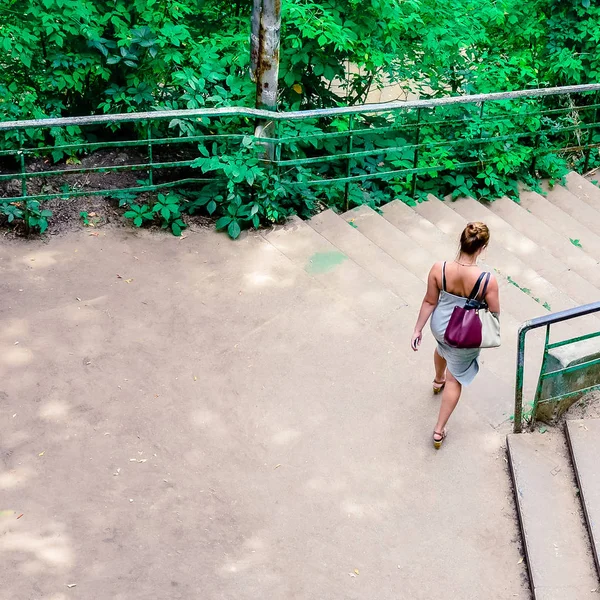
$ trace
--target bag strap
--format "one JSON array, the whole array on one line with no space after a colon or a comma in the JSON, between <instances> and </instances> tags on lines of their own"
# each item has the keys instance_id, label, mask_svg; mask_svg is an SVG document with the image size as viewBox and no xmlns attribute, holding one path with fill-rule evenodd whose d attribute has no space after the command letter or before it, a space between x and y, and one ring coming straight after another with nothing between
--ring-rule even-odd
<instances>
[{"instance_id":1,"label":"bag strap","mask_svg":"<svg viewBox=\"0 0 600 600\"><path fill-rule=\"evenodd\" d=\"M442 290L445 291L446 291L446 263L444 260L442 268Z\"/></svg>"},{"instance_id":2,"label":"bag strap","mask_svg":"<svg viewBox=\"0 0 600 600\"><path fill-rule=\"evenodd\" d=\"M488 271L481 273L468 298L468 300L472 300L476 299L479 294L480 287L485 278L485 281L482 291L481 298L482 302L484 300L491 275Z\"/></svg>"}]
</instances>

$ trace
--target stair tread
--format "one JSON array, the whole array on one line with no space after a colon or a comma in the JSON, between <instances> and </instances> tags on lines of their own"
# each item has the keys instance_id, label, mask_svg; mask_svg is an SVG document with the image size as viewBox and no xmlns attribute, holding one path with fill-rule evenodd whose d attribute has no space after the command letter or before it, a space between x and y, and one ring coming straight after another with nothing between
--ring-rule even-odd
<instances>
[{"instance_id":1,"label":"stair tread","mask_svg":"<svg viewBox=\"0 0 600 600\"><path fill-rule=\"evenodd\" d=\"M283 226L262 232L262 237L323 285L337 294L345 305L375 324L379 323L392 312L407 306L406 302L377 280L309 226L298 218L292 218Z\"/></svg>"},{"instance_id":2,"label":"stair tread","mask_svg":"<svg viewBox=\"0 0 600 600\"><path fill-rule=\"evenodd\" d=\"M600 211L600 189L590 181L581 175L571 170L566 177L566 188L575 195L598 211Z\"/></svg>"},{"instance_id":3,"label":"stair tread","mask_svg":"<svg viewBox=\"0 0 600 600\"><path fill-rule=\"evenodd\" d=\"M565 237L567 241L572 240L578 240L583 250L595 259L600 261L600 237L584 225L580 223L568 214L539 194L535 192L522 189L519 194L521 206L530 212L535 215L557 233Z\"/></svg>"},{"instance_id":4,"label":"stair tread","mask_svg":"<svg viewBox=\"0 0 600 600\"><path fill-rule=\"evenodd\" d=\"M588 419L584 420L568 420L566 429L568 439L583 506L597 567L600 572L600 472L598 468L598 458L600 454L600 419Z\"/></svg>"},{"instance_id":5,"label":"stair tread","mask_svg":"<svg viewBox=\"0 0 600 600\"><path fill-rule=\"evenodd\" d=\"M565 187L559 184L552 186L547 182L543 182L542 187L545 193L548 201L562 210L582 225L586 226L597 235L600 235L600 212L571 192Z\"/></svg>"},{"instance_id":6,"label":"stair tread","mask_svg":"<svg viewBox=\"0 0 600 600\"><path fill-rule=\"evenodd\" d=\"M597 260L588 255L583 249L575 246L570 240L563 236L557 235L555 231L533 213L529 212L518 203L506 197L503 197L485 204L490 211L499 216L521 233L527 236L548 252L562 259L569 268L576 272L595 286L600 289L600 271Z\"/></svg>"},{"instance_id":7,"label":"stair tread","mask_svg":"<svg viewBox=\"0 0 600 600\"><path fill-rule=\"evenodd\" d=\"M580 509L564 439L559 432L543 434L515 434L507 436L510 467L515 487L515 495L528 563L531 585L535 600L554 598L567 600L595 597L598 584L585 528L581 518Z\"/></svg>"},{"instance_id":8,"label":"stair tread","mask_svg":"<svg viewBox=\"0 0 600 600\"><path fill-rule=\"evenodd\" d=\"M308 224L330 242L338 248L379 281L405 300L409 305L420 306L424 293L424 287L422 281L388 254L379 246L375 244L341 217L329 209L313 217Z\"/></svg>"},{"instance_id":9,"label":"stair tread","mask_svg":"<svg viewBox=\"0 0 600 600\"><path fill-rule=\"evenodd\" d=\"M481 220L489 226L494 240L535 270L536 272L578 304L585 304L595 301L600 295L600 290L580 275L573 271L557 257L547 251L521 232L517 231L514 227L481 203L472 198L460 198L448 204L452 209L467 220Z\"/></svg>"}]
</instances>

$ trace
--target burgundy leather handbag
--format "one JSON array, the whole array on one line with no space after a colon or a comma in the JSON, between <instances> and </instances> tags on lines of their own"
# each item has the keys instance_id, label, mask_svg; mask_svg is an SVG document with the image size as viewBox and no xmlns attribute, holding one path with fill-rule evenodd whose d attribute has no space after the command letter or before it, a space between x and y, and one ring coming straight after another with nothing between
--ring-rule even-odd
<instances>
[{"instance_id":1,"label":"burgundy leather handbag","mask_svg":"<svg viewBox=\"0 0 600 600\"><path fill-rule=\"evenodd\" d=\"M500 346L500 325L498 315L490 312L484 299L491 275L483 272L478 279L471 293L467 299L464 307L455 306L445 332L444 340L449 346L457 348L488 348ZM479 290L483 282L481 300L478 300Z\"/></svg>"}]
</instances>

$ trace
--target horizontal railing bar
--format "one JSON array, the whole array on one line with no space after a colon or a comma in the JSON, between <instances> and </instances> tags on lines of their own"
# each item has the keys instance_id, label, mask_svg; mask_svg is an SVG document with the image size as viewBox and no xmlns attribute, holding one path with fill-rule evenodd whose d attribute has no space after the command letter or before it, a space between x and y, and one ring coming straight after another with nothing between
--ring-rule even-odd
<instances>
[{"instance_id":1,"label":"horizontal railing bar","mask_svg":"<svg viewBox=\"0 0 600 600\"><path fill-rule=\"evenodd\" d=\"M58 150L64 151L71 150L94 150L117 147L121 148L142 146L146 147L150 143L154 145L181 144L190 143L207 140L215 140L224 138L239 139L243 139L246 134L210 134L186 137L155 138L138 140L129 140L110 142L87 142L76 144L71 144L52 146L45 146L33 148L23 148L20 150L4 150L0 151L0 156L8 156L17 154L19 151L29 155L43 152L50 152ZM256 138L262 141L264 138Z\"/></svg>"},{"instance_id":2,"label":"horizontal railing bar","mask_svg":"<svg viewBox=\"0 0 600 600\"><path fill-rule=\"evenodd\" d=\"M519 333L561 322L595 313L600 311L600 302L596 302L580 306L579 306L562 311L539 317L529 320L522 324L519 329Z\"/></svg>"},{"instance_id":3,"label":"horizontal railing bar","mask_svg":"<svg viewBox=\"0 0 600 600\"><path fill-rule=\"evenodd\" d=\"M600 90L600 84L587 84L545 88L463 96L455 96L429 100L418 100L403 102L383 103L324 109L301 111L275 112L258 109L239 107L227 107L203 109L192 109L111 114L76 117L50 118L44 119L0 122L0 131L20 130L32 128L40 128L95 125L99 124L155 120L223 117L227 116L271 120L302 120L343 115L385 113L464 104L473 104L517 99L531 97L539 97L591 92Z\"/></svg>"},{"instance_id":4,"label":"horizontal railing bar","mask_svg":"<svg viewBox=\"0 0 600 600\"><path fill-rule=\"evenodd\" d=\"M575 372L595 365L600 364L600 358L596 358L579 364L545 373L540 375L540 380L544 380L556 377L563 374L567 374Z\"/></svg>"},{"instance_id":5,"label":"horizontal railing bar","mask_svg":"<svg viewBox=\"0 0 600 600\"><path fill-rule=\"evenodd\" d=\"M333 179L309 180L301 182L292 182L292 185L322 185L330 183L341 183L357 181L363 181L380 178L385 179L394 175L402 175L426 173L438 171L447 169L448 167L442 165L438 166L414 168L396 170L379 172ZM461 168L483 164L482 161L470 161L472 162L459 163L455 164L452 168Z\"/></svg>"},{"instance_id":6,"label":"horizontal railing bar","mask_svg":"<svg viewBox=\"0 0 600 600\"><path fill-rule=\"evenodd\" d=\"M575 338L573 338L550 344L547 347L548 350L557 348L572 344L577 343L600 336L600 331L585 335Z\"/></svg>"},{"instance_id":7,"label":"horizontal railing bar","mask_svg":"<svg viewBox=\"0 0 600 600\"><path fill-rule=\"evenodd\" d=\"M556 396L544 399L539 401L538 404L547 404L555 402L559 400L564 400L571 397L576 396L585 395L589 393L600 389L600 384L596 384L591 386Z\"/></svg>"},{"instance_id":8,"label":"horizontal railing bar","mask_svg":"<svg viewBox=\"0 0 600 600\"><path fill-rule=\"evenodd\" d=\"M576 129L585 129L589 126L582 127L565 128L561 128L554 130L539 130L531 132L522 132L500 136L493 136L485 138L476 138L434 142L424 142L420 144L408 144L401 146L396 146L382 147L371 150L360 151L349 153L341 153L337 154L298 159L289 159L281 161L274 161L274 164L281 166L289 166L315 164L340 160L345 160L351 158L359 158L410 150L422 149L426 150L438 147L450 147L466 145L482 145L531 137L534 137L545 134L555 134ZM551 151L560 151L567 148L558 148ZM597 125L590 125L589 127L594 127ZM585 147L591 147L589 144Z\"/></svg>"},{"instance_id":9,"label":"horizontal railing bar","mask_svg":"<svg viewBox=\"0 0 600 600\"><path fill-rule=\"evenodd\" d=\"M133 171L146 170L151 166L155 169L191 166L196 161L194 160L166 162L160 163L144 163L129 165L121 165L102 167L87 167L64 170L44 171L35 171L24 173L19 173L4 175L0 175L0 181L15 179L29 179L43 177L49 177L70 175L77 174L86 174Z\"/></svg>"},{"instance_id":10,"label":"horizontal railing bar","mask_svg":"<svg viewBox=\"0 0 600 600\"><path fill-rule=\"evenodd\" d=\"M223 181L222 179L200 178L187 178L179 180L157 184L150 186L143 186L128 188L119 188L99 190L84 190L76 192L72 191L68 192L49 194L32 195L16 197L0 197L0 202L7 203L11 203L34 200L42 201L56 199L65 199L73 197L98 196L113 196L128 193L137 193L150 192L179 185L186 185L190 183L209 183Z\"/></svg>"}]
</instances>

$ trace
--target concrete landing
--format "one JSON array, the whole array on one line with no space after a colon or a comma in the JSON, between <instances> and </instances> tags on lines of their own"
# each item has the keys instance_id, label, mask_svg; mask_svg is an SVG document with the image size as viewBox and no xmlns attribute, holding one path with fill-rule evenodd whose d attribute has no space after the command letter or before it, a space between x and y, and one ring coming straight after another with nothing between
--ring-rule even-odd
<instances>
[{"instance_id":1,"label":"concrete landing","mask_svg":"<svg viewBox=\"0 0 600 600\"><path fill-rule=\"evenodd\" d=\"M442 596L452 600L530 599L524 564L519 562L519 534L504 456L505 436L492 428L473 408L487 385L497 394L505 393L485 372L459 403L445 446L437 453L430 443L440 399L431 395L431 346L416 354L409 349L410 327L399 337L365 319L335 285L345 280L334 271L312 275L315 239L326 252L329 243L307 226L307 238L282 235L277 243L293 260L256 234L245 234L235 242L213 231L188 231L184 237L105 227L96 238L88 233L0 245L2 327L0 331L0 397L3 411L0 472L0 575L2 600L168 600L338 600L428 600ZM399 308L413 324L418 306Z\"/></svg>"},{"instance_id":2,"label":"concrete landing","mask_svg":"<svg viewBox=\"0 0 600 600\"><path fill-rule=\"evenodd\" d=\"M532 589L535 600L580 600L597 598L598 580L590 550L587 533L580 511L579 501L564 438L560 432L511 435L507 437L509 461L515 489L515 495L526 553Z\"/></svg>"},{"instance_id":3,"label":"concrete landing","mask_svg":"<svg viewBox=\"0 0 600 600\"><path fill-rule=\"evenodd\" d=\"M566 422L566 431L585 516L597 567L600 573L600 471L598 467L600 456L600 420L596 419L572 420Z\"/></svg>"}]
</instances>

